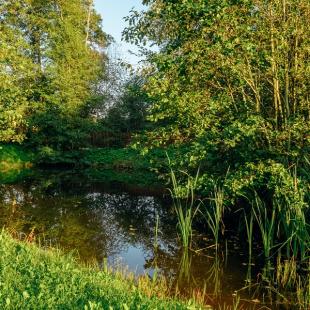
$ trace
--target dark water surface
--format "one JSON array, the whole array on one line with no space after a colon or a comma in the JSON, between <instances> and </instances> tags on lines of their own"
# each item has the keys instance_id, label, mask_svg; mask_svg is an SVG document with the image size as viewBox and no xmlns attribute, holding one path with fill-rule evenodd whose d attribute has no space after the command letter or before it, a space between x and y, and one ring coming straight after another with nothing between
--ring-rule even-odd
<instances>
[{"instance_id":1,"label":"dark water surface","mask_svg":"<svg viewBox=\"0 0 310 310\"><path fill-rule=\"evenodd\" d=\"M161 189L144 188L118 183L98 182L76 171L41 171L13 184L0 184L0 226L21 237L33 238L43 246L56 246L66 251L76 251L82 261L95 261L101 263L106 260L110 266L128 266L129 270L139 274L147 273L152 276L155 270L166 277L181 293L188 294L193 290L204 290L209 303L231 303L236 291L240 290L247 284L246 280L249 273L246 256L238 238L232 235L217 256L212 248L195 252L181 250L176 233L176 220L171 202ZM255 303L263 296L248 295L243 289L239 294L251 302L243 302L245 309L262 309ZM207 236L197 235L195 239L198 248L208 247ZM268 306L272 309L282 309L282 306ZM155 232L158 217L158 233ZM252 271L252 277L258 277L256 273Z\"/></svg>"}]
</instances>

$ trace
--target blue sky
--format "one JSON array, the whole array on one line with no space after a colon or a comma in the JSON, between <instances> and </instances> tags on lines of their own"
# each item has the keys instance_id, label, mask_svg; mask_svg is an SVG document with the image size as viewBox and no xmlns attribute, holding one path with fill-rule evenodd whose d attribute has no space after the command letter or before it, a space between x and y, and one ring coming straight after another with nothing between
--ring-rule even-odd
<instances>
[{"instance_id":1,"label":"blue sky","mask_svg":"<svg viewBox=\"0 0 310 310\"><path fill-rule=\"evenodd\" d=\"M121 41L121 35L122 31L127 25L123 18L128 15L129 15L129 11L133 8L139 11L143 9L142 0L94 0L96 10L100 13L103 19L103 30L107 33L113 36L116 41L120 45L117 49L121 56L132 64L136 64L140 58L138 58L128 52L128 50L137 51L136 47L129 44Z\"/></svg>"}]
</instances>

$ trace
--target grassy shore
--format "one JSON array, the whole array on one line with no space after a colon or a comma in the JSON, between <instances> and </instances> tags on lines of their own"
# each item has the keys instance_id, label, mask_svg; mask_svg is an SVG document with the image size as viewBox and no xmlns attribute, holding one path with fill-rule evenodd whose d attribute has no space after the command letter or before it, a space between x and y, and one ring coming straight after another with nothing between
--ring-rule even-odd
<instances>
[{"instance_id":1,"label":"grassy shore","mask_svg":"<svg viewBox=\"0 0 310 310\"><path fill-rule=\"evenodd\" d=\"M0 183L4 183L13 182L19 179L22 174L25 174L27 168L34 167L51 167L56 168L81 169L96 180L113 181L144 186L148 186L152 185L154 187L162 185L154 171L151 171L150 164L151 157L144 157L137 151L130 148L112 149L114 148L93 148L62 152L45 148L32 152L22 146L16 145L6 145L4 144L0 146ZM165 157L165 153L162 151L156 153L160 161Z\"/></svg>"},{"instance_id":2,"label":"grassy shore","mask_svg":"<svg viewBox=\"0 0 310 310\"><path fill-rule=\"evenodd\" d=\"M88 267L78 264L73 257L61 253L55 250L43 250L33 244L17 241L4 232L0 234L0 309L110 309L198 309L191 304L185 304L180 301L152 296L139 287L133 279L125 279L124 276L98 270L94 267Z\"/></svg>"}]
</instances>

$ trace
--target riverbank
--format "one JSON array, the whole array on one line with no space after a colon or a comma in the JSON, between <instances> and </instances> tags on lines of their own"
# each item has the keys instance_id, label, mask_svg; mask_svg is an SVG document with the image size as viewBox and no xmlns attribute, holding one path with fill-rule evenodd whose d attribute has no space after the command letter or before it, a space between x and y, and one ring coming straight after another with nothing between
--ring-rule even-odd
<instances>
[{"instance_id":1,"label":"riverbank","mask_svg":"<svg viewBox=\"0 0 310 310\"><path fill-rule=\"evenodd\" d=\"M3 231L0 235L0 309L7 309L130 309L199 309L190 303L185 304L178 300L163 298L147 293L151 291L151 287L146 287L152 283L145 282L145 290L131 278L125 279L123 275L102 271L93 267L88 267L78 264L72 256L65 255L56 250L43 250L32 244L15 240Z\"/></svg>"},{"instance_id":2,"label":"riverbank","mask_svg":"<svg viewBox=\"0 0 310 310\"><path fill-rule=\"evenodd\" d=\"M22 145L10 144L0 144L0 170L5 170L29 167L34 166L55 166L70 167L74 166L83 167L88 167L104 169L127 170L149 169L149 163L148 158L141 156L139 152L130 148L86 148L78 150L66 151L58 151L45 147L35 150L31 150Z\"/></svg>"},{"instance_id":3,"label":"riverbank","mask_svg":"<svg viewBox=\"0 0 310 310\"><path fill-rule=\"evenodd\" d=\"M87 148L79 150L62 152L44 148L39 150L33 151L19 145L6 145L4 144L0 146L0 182L5 183L17 181L13 177L19 179L21 174L25 174L26 170L30 168L76 169L84 171L93 178L99 181L106 180L130 184L136 184L142 186L162 186L155 172L151 168L150 162L151 156L144 157L136 150L129 148ZM161 151L163 158L165 153ZM159 155L158 160L162 160Z\"/></svg>"}]
</instances>

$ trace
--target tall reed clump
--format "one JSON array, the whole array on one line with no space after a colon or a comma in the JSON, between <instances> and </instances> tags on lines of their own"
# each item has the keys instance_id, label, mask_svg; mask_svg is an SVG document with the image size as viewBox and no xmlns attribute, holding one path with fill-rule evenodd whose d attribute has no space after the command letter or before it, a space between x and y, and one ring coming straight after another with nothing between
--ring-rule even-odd
<instances>
[{"instance_id":1,"label":"tall reed clump","mask_svg":"<svg viewBox=\"0 0 310 310\"><path fill-rule=\"evenodd\" d=\"M307 184L299 179L297 173L297 163L292 168L293 172L290 173L291 177L287 182L291 189L291 195L279 195L279 193L274 195L273 202L277 211L279 224L278 231L278 237L286 240L286 251L288 257L292 256L296 258L298 257L302 260L306 259L309 253L310 239L310 228L307 222L307 216L309 216L309 198L307 202L307 198L309 187L309 183L307 189ZM309 164L307 168L310 168Z\"/></svg>"},{"instance_id":2,"label":"tall reed clump","mask_svg":"<svg viewBox=\"0 0 310 310\"><path fill-rule=\"evenodd\" d=\"M275 229L276 211L274 207L272 208L271 215L269 215L265 204L260 198L256 192L255 193L254 202L252 206L252 210L258 225L261 236L264 254L265 258L267 259L270 257L271 251L274 246L274 239Z\"/></svg>"},{"instance_id":3,"label":"tall reed clump","mask_svg":"<svg viewBox=\"0 0 310 310\"><path fill-rule=\"evenodd\" d=\"M171 174L172 188L170 192L173 199L174 206L178 221L177 227L179 232L183 247L188 248L191 246L192 238L192 228L193 220L196 214L199 209L200 203L195 198L195 191L197 187L197 183L199 172L198 170L195 178L191 177L187 172L181 172L187 176L187 181L185 187L182 187L179 183L176 177L175 173L171 168Z\"/></svg>"},{"instance_id":4,"label":"tall reed clump","mask_svg":"<svg viewBox=\"0 0 310 310\"><path fill-rule=\"evenodd\" d=\"M277 199L274 202L278 211L279 224L278 227L278 233L279 237L286 238L285 246L286 244L286 251L287 257L293 256L294 257L298 257L302 260L306 259L309 252L310 241L309 228L309 224L307 224L306 217L305 213L307 209L306 205L304 206L291 206L285 203L280 203Z\"/></svg>"},{"instance_id":5,"label":"tall reed clump","mask_svg":"<svg viewBox=\"0 0 310 310\"><path fill-rule=\"evenodd\" d=\"M208 226L211 231L214 238L216 251L218 249L220 233L224 234L224 225L223 221L224 209L224 191L223 187L219 186L216 183L214 186L213 196L210 199L210 208L206 208L205 211L206 215L205 216L207 223Z\"/></svg>"},{"instance_id":6,"label":"tall reed clump","mask_svg":"<svg viewBox=\"0 0 310 310\"><path fill-rule=\"evenodd\" d=\"M307 279L303 281L300 276L298 280L297 290L296 295L297 293L297 300L299 307L299 309L304 310L309 310L310 308L310 275L308 275Z\"/></svg>"},{"instance_id":7,"label":"tall reed clump","mask_svg":"<svg viewBox=\"0 0 310 310\"><path fill-rule=\"evenodd\" d=\"M294 258L285 259L283 262L280 254L277 260L277 267L274 273L274 278L272 279L272 283L277 283L277 291L283 295L290 296L290 301L293 306L294 303L296 309L305 310L310 310L310 263L309 261L300 265L297 260L293 257Z\"/></svg>"},{"instance_id":8,"label":"tall reed clump","mask_svg":"<svg viewBox=\"0 0 310 310\"><path fill-rule=\"evenodd\" d=\"M245 224L248 236L249 250L249 255L251 256L252 250L253 224L256 224L260 233L264 254L266 259L273 255L272 249L279 251L285 248L286 250L286 257L288 258L292 257L301 259L302 261L306 259L309 253L310 239L310 227L308 223L307 225L306 214L308 207L300 198L300 202L295 204L290 204L286 201L275 196L273 197L269 207L265 204L255 191L250 214L245 215ZM253 216L255 221L253 222Z\"/></svg>"},{"instance_id":9,"label":"tall reed clump","mask_svg":"<svg viewBox=\"0 0 310 310\"><path fill-rule=\"evenodd\" d=\"M179 268L178 283L180 283L184 282L188 284L191 280L191 270L192 258L188 248L183 248L182 251L181 259L179 264Z\"/></svg>"}]
</instances>

